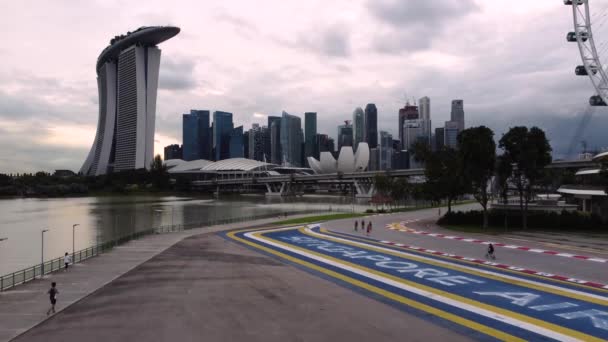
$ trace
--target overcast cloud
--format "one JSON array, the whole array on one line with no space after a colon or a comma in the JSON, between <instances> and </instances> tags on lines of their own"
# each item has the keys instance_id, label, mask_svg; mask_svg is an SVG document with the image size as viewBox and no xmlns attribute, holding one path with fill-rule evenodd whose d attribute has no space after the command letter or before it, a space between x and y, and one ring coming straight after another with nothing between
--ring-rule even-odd
<instances>
[{"instance_id":1,"label":"overcast cloud","mask_svg":"<svg viewBox=\"0 0 608 342\"><path fill-rule=\"evenodd\" d=\"M375 102L379 111L379 128L397 134L397 112L406 100L430 96L433 127L439 127L448 119L451 99L464 99L467 126L484 124L494 129L498 138L508 127L520 124L538 125L549 133L557 158L567 150L580 117L593 90L588 78L574 76L573 69L581 61L576 46L565 42L565 33L571 29L571 12L560 1L539 0L517 7L512 1L450 0L405 1L401 0L215 1L117 1L23 0L0 2L0 30L2 39L0 73L0 145L0 172L26 172L62 168L79 170L93 141L98 117L95 65L97 56L113 36L144 26L173 24L183 29L178 36L160 45L162 51L157 110L156 153L161 153L164 145L181 142L181 115L192 109L226 110L234 113L235 124L249 128L252 123L265 123L265 115L279 115L282 110L302 116L305 111L318 111L319 132L336 136L336 125L351 119L353 110ZM608 146L608 111L597 108L586 132L590 148Z\"/></svg>"}]
</instances>

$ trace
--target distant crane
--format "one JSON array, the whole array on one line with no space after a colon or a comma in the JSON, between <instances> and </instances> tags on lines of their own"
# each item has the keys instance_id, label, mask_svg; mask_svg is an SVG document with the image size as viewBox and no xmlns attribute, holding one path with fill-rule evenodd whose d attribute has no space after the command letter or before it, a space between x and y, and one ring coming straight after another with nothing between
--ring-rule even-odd
<instances>
[{"instance_id":1,"label":"distant crane","mask_svg":"<svg viewBox=\"0 0 608 342\"><path fill-rule=\"evenodd\" d=\"M575 150L578 144L584 141L584 151L587 147L586 141L582 140L583 135L590 122L593 115L595 111L595 107L590 105L583 111L583 112L580 120L573 136L570 142L567 154L568 159L576 154Z\"/></svg>"}]
</instances>

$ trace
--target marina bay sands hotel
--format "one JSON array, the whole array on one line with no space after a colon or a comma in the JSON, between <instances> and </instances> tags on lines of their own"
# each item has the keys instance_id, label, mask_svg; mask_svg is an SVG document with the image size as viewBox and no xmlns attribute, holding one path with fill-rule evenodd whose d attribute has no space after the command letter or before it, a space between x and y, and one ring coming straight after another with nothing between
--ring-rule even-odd
<instances>
[{"instance_id":1,"label":"marina bay sands hotel","mask_svg":"<svg viewBox=\"0 0 608 342\"><path fill-rule=\"evenodd\" d=\"M104 49L98 58L96 66L99 98L99 114L98 125L94 142L80 172L86 175L99 175L126 170L149 168L153 159L156 103L161 51L156 45L177 35L181 30L176 27L167 26L165 27L143 27L125 35L117 36L110 41L110 45Z\"/></svg>"}]
</instances>

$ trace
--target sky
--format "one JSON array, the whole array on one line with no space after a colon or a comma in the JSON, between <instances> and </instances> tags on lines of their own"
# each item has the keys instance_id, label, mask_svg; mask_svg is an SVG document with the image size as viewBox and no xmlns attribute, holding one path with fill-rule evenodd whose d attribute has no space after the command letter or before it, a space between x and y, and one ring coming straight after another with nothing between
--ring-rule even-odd
<instances>
[{"instance_id":1,"label":"sky","mask_svg":"<svg viewBox=\"0 0 608 342\"><path fill-rule=\"evenodd\" d=\"M181 115L192 109L224 110L234 113L235 125L264 124L268 115L279 115L283 110L303 117L304 111L318 112L318 131L335 137L338 125L352 118L353 109L375 102L379 113L379 129L391 132L397 139L397 113L405 101L430 96L433 128L449 120L451 99L464 99L466 126L486 125L494 130L497 140L512 125L537 125L548 133L557 159L566 152L593 89L589 79L574 75L574 67L581 62L576 44L565 42L565 34L572 29L572 11L559 0L537 0L525 3L502 0L363 0L155 1L124 1L22 0L0 2L0 146L0 172L8 173L63 169L79 170L93 142L98 118L98 95L95 69L96 59L112 37L143 26L174 25L182 28L179 35L159 45L162 51L156 119L155 152L162 154L163 145L181 142ZM608 109L596 109L585 135L590 148L608 147Z\"/></svg>"}]
</instances>

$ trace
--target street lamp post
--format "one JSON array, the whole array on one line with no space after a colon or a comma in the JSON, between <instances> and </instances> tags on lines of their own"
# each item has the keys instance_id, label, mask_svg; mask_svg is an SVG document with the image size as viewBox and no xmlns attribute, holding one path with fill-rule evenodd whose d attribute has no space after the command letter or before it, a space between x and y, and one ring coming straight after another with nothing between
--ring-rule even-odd
<instances>
[{"instance_id":1,"label":"street lamp post","mask_svg":"<svg viewBox=\"0 0 608 342\"><path fill-rule=\"evenodd\" d=\"M72 259L72 263L75 263L75 228L80 225L78 224L73 224L73 244L72 242L73 248Z\"/></svg>"},{"instance_id":2,"label":"street lamp post","mask_svg":"<svg viewBox=\"0 0 608 342\"><path fill-rule=\"evenodd\" d=\"M41 279L44 275L44 233L50 231L47 229L43 229L41 232Z\"/></svg>"},{"instance_id":3,"label":"street lamp post","mask_svg":"<svg viewBox=\"0 0 608 342\"><path fill-rule=\"evenodd\" d=\"M161 227L162 219L161 215L163 211L162 209L155 209L154 211L159 214L159 224L158 229L160 233Z\"/></svg>"}]
</instances>

